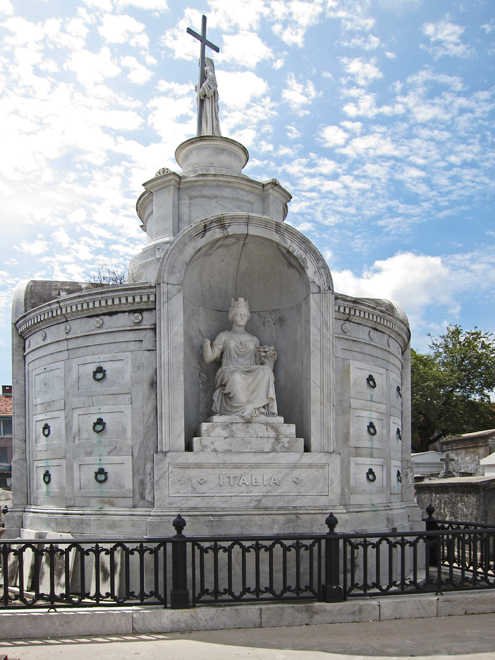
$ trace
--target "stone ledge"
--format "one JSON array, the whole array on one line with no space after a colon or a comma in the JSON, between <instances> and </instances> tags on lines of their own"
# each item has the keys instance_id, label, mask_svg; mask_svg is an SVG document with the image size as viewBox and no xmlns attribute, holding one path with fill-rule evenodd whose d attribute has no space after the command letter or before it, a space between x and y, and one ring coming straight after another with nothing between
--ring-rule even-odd
<instances>
[{"instance_id":1,"label":"stone ledge","mask_svg":"<svg viewBox=\"0 0 495 660\"><path fill-rule=\"evenodd\" d=\"M77 608L58 611L38 610L8 611L0 612L0 639L31 639L113 634L137 634L251 628L263 628L371 621L381 621L393 619L426 618L495 612L495 589L485 592L468 593L459 592L438 596L429 594L393 597L358 598L339 603L275 603L243 605L226 605L206 606L182 610L165 609L160 606L115 608Z\"/></svg>"},{"instance_id":2,"label":"stone ledge","mask_svg":"<svg viewBox=\"0 0 495 660\"><path fill-rule=\"evenodd\" d=\"M145 283L125 284L108 287L99 287L59 298L39 306L19 317L15 324L17 331L22 337L26 338L41 328L84 316L93 316L117 312L147 309L154 309L156 305L156 286Z\"/></svg>"},{"instance_id":3,"label":"stone ledge","mask_svg":"<svg viewBox=\"0 0 495 660\"><path fill-rule=\"evenodd\" d=\"M304 439L292 437L265 437L259 438L247 437L214 437L194 437L191 442L190 445L193 452L249 452L260 453L287 452L304 453Z\"/></svg>"},{"instance_id":4,"label":"stone ledge","mask_svg":"<svg viewBox=\"0 0 495 660\"><path fill-rule=\"evenodd\" d=\"M198 437L205 438L211 437L218 438L251 438L255 439L276 438L296 438L296 426L293 424L288 424L270 421L273 418L263 418L265 421L239 422L204 422L199 425L196 433Z\"/></svg>"}]
</instances>

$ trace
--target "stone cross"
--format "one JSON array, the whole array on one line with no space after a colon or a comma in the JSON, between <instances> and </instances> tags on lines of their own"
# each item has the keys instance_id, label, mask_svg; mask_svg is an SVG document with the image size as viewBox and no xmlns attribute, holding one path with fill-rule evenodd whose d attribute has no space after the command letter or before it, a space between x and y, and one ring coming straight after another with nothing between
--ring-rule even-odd
<instances>
[{"instance_id":1,"label":"stone cross","mask_svg":"<svg viewBox=\"0 0 495 660\"><path fill-rule=\"evenodd\" d=\"M197 136L201 136L203 107L204 100L199 98L199 92L205 80L205 50L207 46L218 53L219 49L218 47L206 39L206 29L207 19L204 14L202 17L202 26L201 35L189 28L187 28L187 33L199 40L201 45L200 50L199 73L199 79L197 91L198 93L198 103L197 126Z\"/></svg>"}]
</instances>

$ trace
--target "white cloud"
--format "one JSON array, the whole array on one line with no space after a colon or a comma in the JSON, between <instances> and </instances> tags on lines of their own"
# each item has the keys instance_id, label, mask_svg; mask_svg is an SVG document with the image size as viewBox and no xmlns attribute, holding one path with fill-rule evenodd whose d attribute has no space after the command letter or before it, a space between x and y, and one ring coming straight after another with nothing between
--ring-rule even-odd
<instances>
[{"instance_id":1,"label":"white cloud","mask_svg":"<svg viewBox=\"0 0 495 660\"><path fill-rule=\"evenodd\" d=\"M174 58L179 59L194 60L198 61L198 41L186 32L188 26L199 34L201 30L202 15L200 11L187 7L181 20L174 27L167 30L160 40L161 44L167 48L173 51ZM211 35L208 33L209 40L213 42ZM211 28L211 21L209 24Z\"/></svg>"},{"instance_id":2,"label":"white cloud","mask_svg":"<svg viewBox=\"0 0 495 660\"><path fill-rule=\"evenodd\" d=\"M116 6L119 8L127 6L132 6L143 10L163 12L169 10L167 0L116 0Z\"/></svg>"},{"instance_id":3,"label":"white cloud","mask_svg":"<svg viewBox=\"0 0 495 660\"><path fill-rule=\"evenodd\" d=\"M426 23L422 25L422 30L425 35L430 38L430 46L426 49L431 52L435 60L444 55L459 57L463 58L470 57L473 53L472 49L461 41L461 37L464 31L464 27L451 23L447 19L443 19L435 23Z\"/></svg>"},{"instance_id":4,"label":"white cloud","mask_svg":"<svg viewBox=\"0 0 495 660\"><path fill-rule=\"evenodd\" d=\"M109 47L102 47L98 54L85 50L72 53L64 65L65 69L75 72L78 80L85 87L90 88L97 84L101 83L107 78L117 76L121 71L120 67L112 59Z\"/></svg>"},{"instance_id":5,"label":"white cloud","mask_svg":"<svg viewBox=\"0 0 495 660\"><path fill-rule=\"evenodd\" d=\"M375 20L367 14L370 6L370 2L362 2L358 0L327 0L327 17L340 19L342 27L344 32L361 31L369 32L374 26Z\"/></svg>"},{"instance_id":6,"label":"white cloud","mask_svg":"<svg viewBox=\"0 0 495 660\"><path fill-rule=\"evenodd\" d=\"M30 243L26 241L21 242L20 246L14 246L16 250L32 255L39 255L45 253L48 249L48 242L40 240L35 241Z\"/></svg>"},{"instance_id":7,"label":"white cloud","mask_svg":"<svg viewBox=\"0 0 495 660\"><path fill-rule=\"evenodd\" d=\"M97 28L102 37L109 43L114 43L119 44L126 43L144 48L148 47L149 40L146 34L144 33L145 25L137 21L133 17L126 15L121 15L107 14L102 17L102 25Z\"/></svg>"},{"instance_id":8,"label":"white cloud","mask_svg":"<svg viewBox=\"0 0 495 660\"><path fill-rule=\"evenodd\" d=\"M180 96L187 96L192 94L192 89L191 85L165 81L166 80L159 80L157 86L157 90L163 92L167 92L171 91L173 97Z\"/></svg>"},{"instance_id":9,"label":"white cloud","mask_svg":"<svg viewBox=\"0 0 495 660\"><path fill-rule=\"evenodd\" d=\"M362 123L360 122L342 121L341 124L344 128L357 134L358 135L360 134L363 127Z\"/></svg>"},{"instance_id":10,"label":"white cloud","mask_svg":"<svg viewBox=\"0 0 495 660\"><path fill-rule=\"evenodd\" d=\"M378 95L365 92L362 88L353 88L344 90L344 96L348 96L356 100L348 103L344 105L343 110L347 115L354 118L360 116L372 118L380 114L387 116L399 115L404 113L405 109L401 99L392 105L387 105L377 106L376 99Z\"/></svg>"},{"instance_id":11,"label":"white cloud","mask_svg":"<svg viewBox=\"0 0 495 660\"><path fill-rule=\"evenodd\" d=\"M6 44L17 46L22 46L30 44L36 44L44 39L46 32L44 27L41 23L37 24L31 22L19 16L7 19L1 26L13 33L12 36L8 35L3 38Z\"/></svg>"},{"instance_id":12,"label":"white cloud","mask_svg":"<svg viewBox=\"0 0 495 660\"><path fill-rule=\"evenodd\" d=\"M284 101L288 102L293 110L300 111L303 115L309 111L301 110L303 106L311 102L317 95L317 93L313 84L310 80L306 81L305 83L297 82L293 73L290 73L287 78L287 86L282 92L282 97Z\"/></svg>"},{"instance_id":13,"label":"white cloud","mask_svg":"<svg viewBox=\"0 0 495 660\"><path fill-rule=\"evenodd\" d=\"M269 16L270 10L266 5L265 0L209 0L209 5L211 10L208 15L209 24L213 27L218 27L223 31L231 32L239 28L249 31L258 30L262 17Z\"/></svg>"},{"instance_id":14,"label":"white cloud","mask_svg":"<svg viewBox=\"0 0 495 660\"><path fill-rule=\"evenodd\" d=\"M363 37L356 37L344 39L341 42L342 45L347 47L354 48L361 48L365 50L375 50L381 46L381 40L377 37L370 34L366 39Z\"/></svg>"},{"instance_id":15,"label":"white cloud","mask_svg":"<svg viewBox=\"0 0 495 660\"><path fill-rule=\"evenodd\" d=\"M291 139L296 139L301 137L301 132L293 125L288 125L290 126L286 126L287 132L287 136Z\"/></svg>"},{"instance_id":16,"label":"white cloud","mask_svg":"<svg viewBox=\"0 0 495 660\"><path fill-rule=\"evenodd\" d=\"M287 45L294 45L300 47L304 46L304 38L307 31L310 27L318 22L323 11L323 4L322 0L312 0L308 1L296 0L270 0L270 15L275 21L273 28L274 33Z\"/></svg>"},{"instance_id":17,"label":"white cloud","mask_svg":"<svg viewBox=\"0 0 495 660\"><path fill-rule=\"evenodd\" d=\"M121 58L120 63L121 66L130 70L128 76L127 76L130 81L134 83L141 84L145 83L153 77L153 72L148 69L143 65L139 63L135 57L130 56L126 56Z\"/></svg>"},{"instance_id":18,"label":"white cloud","mask_svg":"<svg viewBox=\"0 0 495 660\"><path fill-rule=\"evenodd\" d=\"M159 97L150 101L147 106L151 111L148 117L148 124L156 131L163 141L162 148L163 153L168 153L173 154L177 145L195 133L196 112L193 94L189 97L182 97L178 98L168 97Z\"/></svg>"},{"instance_id":19,"label":"white cloud","mask_svg":"<svg viewBox=\"0 0 495 660\"><path fill-rule=\"evenodd\" d=\"M83 0L86 5L91 8L97 11L101 11L108 12L113 9L113 5L112 0Z\"/></svg>"},{"instance_id":20,"label":"white cloud","mask_svg":"<svg viewBox=\"0 0 495 660\"><path fill-rule=\"evenodd\" d=\"M352 59L348 58L341 58L345 70L354 78L358 85L362 86L366 86L374 81L383 77L383 74L376 65L375 60L365 61L361 58L356 58Z\"/></svg>"},{"instance_id":21,"label":"white cloud","mask_svg":"<svg viewBox=\"0 0 495 660\"><path fill-rule=\"evenodd\" d=\"M454 303L450 283L450 271L442 262L442 258L437 256L417 255L410 252L404 252L384 260L376 261L372 267L365 271L358 277L348 270L332 272L337 291L351 296L378 298L397 301L409 313L421 317L429 305L446 305L451 307Z\"/></svg>"},{"instance_id":22,"label":"white cloud","mask_svg":"<svg viewBox=\"0 0 495 660\"><path fill-rule=\"evenodd\" d=\"M328 126L321 130L321 136L325 145L330 147L343 145L347 140L349 136L344 130L337 126Z\"/></svg>"},{"instance_id":23,"label":"white cloud","mask_svg":"<svg viewBox=\"0 0 495 660\"><path fill-rule=\"evenodd\" d=\"M273 52L256 34L248 32L241 32L235 35L224 35L223 39L224 43L224 47L221 51L220 56L217 57L218 62L231 61L235 61L237 65L245 66L249 68L254 68L260 61L273 59Z\"/></svg>"},{"instance_id":24,"label":"white cloud","mask_svg":"<svg viewBox=\"0 0 495 660\"><path fill-rule=\"evenodd\" d=\"M11 15L14 13L14 8L10 0L0 0L0 14Z\"/></svg>"},{"instance_id":25,"label":"white cloud","mask_svg":"<svg viewBox=\"0 0 495 660\"><path fill-rule=\"evenodd\" d=\"M264 95L268 92L268 84L261 78L252 72L230 72L218 70L217 77L221 104L225 104L228 108L237 109L245 108L253 99L258 98Z\"/></svg>"}]
</instances>

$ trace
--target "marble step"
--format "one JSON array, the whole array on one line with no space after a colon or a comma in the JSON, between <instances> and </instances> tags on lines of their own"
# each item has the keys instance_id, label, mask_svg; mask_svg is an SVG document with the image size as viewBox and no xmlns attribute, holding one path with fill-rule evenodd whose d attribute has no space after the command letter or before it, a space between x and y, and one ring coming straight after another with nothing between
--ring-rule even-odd
<instances>
[{"instance_id":1,"label":"marble step","mask_svg":"<svg viewBox=\"0 0 495 660\"><path fill-rule=\"evenodd\" d=\"M232 452L244 452L267 453L274 452L295 452L300 454L304 452L304 442L303 438L289 437L194 437L190 443L190 449L194 452L215 452L219 453Z\"/></svg>"},{"instance_id":2,"label":"marble step","mask_svg":"<svg viewBox=\"0 0 495 660\"><path fill-rule=\"evenodd\" d=\"M266 422L276 424L283 424L285 419L281 416L267 416L263 415L257 416L250 420L246 420L245 418L239 416L213 415L205 421L211 423L236 423L241 424L264 423Z\"/></svg>"},{"instance_id":3,"label":"marble step","mask_svg":"<svg viewBox=\"0 0 495 660\"><path fill-rule=\"evenodd\" d=\"M285 424L274 420L284 418L263 418L267 421L259 422L260 418L256 418L256 421L250 422L241 421L229 422L205 422L200 424L195 435L199 437L245 438L296 438L296 427L292 424Z\"/></svg>"}]
</instances>

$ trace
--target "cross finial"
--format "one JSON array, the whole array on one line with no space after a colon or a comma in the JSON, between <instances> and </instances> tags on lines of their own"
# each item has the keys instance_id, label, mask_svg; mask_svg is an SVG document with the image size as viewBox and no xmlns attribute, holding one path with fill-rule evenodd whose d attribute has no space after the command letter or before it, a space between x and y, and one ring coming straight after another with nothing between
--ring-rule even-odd
<instances>
[{"instance_id":1,"label":"cross finial","mask_svg":"<svg viewBox=\"0 0 495 660\"><path fill-rule=\"evenodd\" d=\"M204 14L202 17L202 26L201 35L190 28L187 28L187 33L199 40L201 45L200 51L198 94L205 80L205 51L207 46L218 53L220 49L215 45L206 39L206 29L207 19ZM202 124L202 117L204 100L198 97L197 135L197 136L201 136Z\"/></svg>"}]
</instances>

